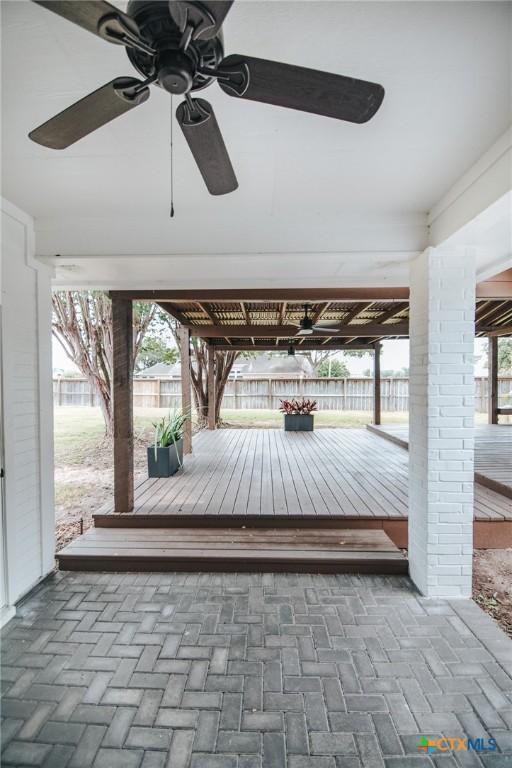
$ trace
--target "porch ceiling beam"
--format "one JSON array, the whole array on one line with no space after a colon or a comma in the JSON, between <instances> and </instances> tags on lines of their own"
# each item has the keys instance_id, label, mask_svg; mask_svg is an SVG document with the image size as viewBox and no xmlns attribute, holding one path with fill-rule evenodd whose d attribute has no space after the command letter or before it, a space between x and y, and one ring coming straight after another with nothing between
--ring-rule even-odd
<instances>
[{"instance_id":1,"label":"porch ceiling beam","mask_svg":"<svg viewBox=\"0 0 512 768\"><path fill-rule=\"evenodd\" d=\"M283 325L287 309L287 304L288 304L285 300L281 305L279 315L279 325Z\"/></svg>"},{"instance_id":2,"label":"porch ceiling beam","mask_svg":"<svg viewBox=\"0 0 512 768\"><path fill-rule=\"evenodd\" d=\"M409 297L409 287L339 287L337 288L294 288L286 289L276 288L262 289L208 289L111 291L110 296L135 300L183 302L217 302L230 301L238 303L242 301L273 301L278 302L287 301L308 302L313 303L344 300L373 301L398 299L407 301Z\"/></svg>"},{"instance_id":3,"label":"porch ceiling beam","mask_svg":"<svg viewBox=\"0 0 512 768\"><path fill-rule=\"evenodd\" d=\"M487 280L478 283L476 287L476 298L499 299L512 299L512 268L506 270L499 274Z\"/></svg>"},{"instance_id":4,"label":"porch ceiling beam","mask_svg":"<svg viewBox=\"0 0 512 768\"><path fill-rule=\"evenodd\" d=\"M294 337L297 332L297 327L292 325L288 326L243 325L239 326L232 325L206 326L196 326L188 324L192 335L204 338L274 338L287 338ZM344 337L355 337L408 336L409 330L408 322L384 325L373 322L359 325L342 325L336 333L317 331L307 338Z\"/></svg>"}]
</instances>

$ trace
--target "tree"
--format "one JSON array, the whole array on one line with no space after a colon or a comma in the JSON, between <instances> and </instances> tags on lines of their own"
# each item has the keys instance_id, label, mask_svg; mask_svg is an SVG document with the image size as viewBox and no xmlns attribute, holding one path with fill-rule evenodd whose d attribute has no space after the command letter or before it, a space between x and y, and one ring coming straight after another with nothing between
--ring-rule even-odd
<instances>
[{"instance_id":1,"label":"tree","mask_svg":"<svg viewBox=\"0 0 512 768\"><path fill-rule=\"evenodd\" d=\"M198 337L192 337L191 383L194 402L199 427L205 427L207 423L208 401L208 343ZM225 387L234 363L241 353L237 351L215 351L215 375L216 397L215 422L217 426L220 422L220 410ZM162 318L173 334L177 344L179 344L178 335L180 323L166 312Z\"/></svg>"},{"instance_id":2,"label":"tree","mask_svg":"<svg viewBox=\"0 0 512 768\"><path fill-rule=\"evenodd\" d=\"M302 353L300 344L296 346L296 352L300 352L303 357L309 361L315 373L317 373L320 365L334 356L338 353L338 350L326 349L328 350L307 350Z\"/></svg>"},{"instance_id":3,"label":"tree","mask_svg":"<svg viewBox=\"0 0 512 768\"><path fill-rule=\"evenodd\" d=\"M498 374L504 375L512 373L512 338L507 338L503 337L498 339ZM488 353L486 349L483 356L488 368Z\"/></svg>"},{"instance_id":4,"label":"tree","mask_svg":"<svg viewBox=\"0 0 512 768\"><path fill-rule=\"evenodd\" d=\"M178 361L179 357L177 349L169 346L167 342L157 336L147 333L144 338L138 353L135 367L137 371L143 371L151 366L159 363L163 363L167 365L173 365Z\"/></svg>"},{"instance_id":5,"label":"tree","mask_svg":"<svg viewBox=\"0 0 512 768\"><path fill-rule=\"evenodd\" d=\"M350 373L344 361L328 359L321 362L317 368L316 372L318 377L330 377L349 378Z\"/></svg>"},{"instance_id":6,"label":"tree","mask_svg":"<svg viewBox=\"0 0 512 768\"><path fill-rule=\"evenodd\" d=\"M208 407L208 345L202 338L192 337L193 360L191 368L191 380L199 427L206 427ZM217 426L220 421L220 409L226 384L233 365L240 353L236 351L215 351L215 377L216 397L215 420Z\"/></svg>"},{"instance_id":7,"label":"tree","mask_svg":"<svg viewBox=\"0 0 512 768\"><path fill-rule=\"evenodd\" d=\"M512 373L512 338L501 338L498 342L498 373L503 375Z\"/></svg>"},{"instance_id":8,"label":"tree","mask_svg":"<svg viewBox=\"0 0 512 768\"><path fill-rule=\"evenodd\" d=\"M112 391L112 359L113 355L112 336L112 311L111 302L106 293L99 291L63 291L54 293L52 297L53 309L52 332L68 356L75 364L98 396L102 413L104 418L106 435L111 437L113 433ZM134 302L133 321L133 357L136 358L148 329L160 309L155 305L143 302Z\"/></svg>"}]
</instances>

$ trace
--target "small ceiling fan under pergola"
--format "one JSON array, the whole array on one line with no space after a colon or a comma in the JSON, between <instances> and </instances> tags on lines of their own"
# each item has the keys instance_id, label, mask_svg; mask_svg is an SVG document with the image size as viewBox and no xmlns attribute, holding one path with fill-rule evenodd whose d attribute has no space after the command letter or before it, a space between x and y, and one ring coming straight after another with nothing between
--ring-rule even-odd
<instances>
[{"instance_id":1,"label":"small ceiling fan under pergola","mask_svg":"<svg viewBox=\"0 0 512 768\"><path fill-rule=\"evenodd\" d=\"M216 79L222 91L230 96L298 110L356 123L365 123L376 113L384 97L384 87L375 83L287 64L236 54L224 57L222 26L234 0L129 0L126 14L104 0L33 0L39 5L111 43L124 46L131 63L144 79L117 77L30 132L29 137L43 146L55 149L64 149L121 115L142 104L149 98L151 85L156 85L174 95L182 95L185 99L177 108L176 117L209 191L213 196L235 191L238 183L211 104L203 98L194 98L191 94L207 87Z\"/></svg>"},{"instance_id":2,"label":"small ceiling fan under pergola","mask_svg":"<svg viewBox=\"0 0 512 768\"><path fill-rule=\"evenodd\" d=\"M339 332L341 329L340 325L337 325L331 321L318 322L314 322L314 320L309 314L309 304L304 304L304 315L301 319L298 324L294 323L291 324L297 326L298 330L295 336L306 336L314 334L316 332L322 332L335 334Z\"/></svg>"}]
</instances>

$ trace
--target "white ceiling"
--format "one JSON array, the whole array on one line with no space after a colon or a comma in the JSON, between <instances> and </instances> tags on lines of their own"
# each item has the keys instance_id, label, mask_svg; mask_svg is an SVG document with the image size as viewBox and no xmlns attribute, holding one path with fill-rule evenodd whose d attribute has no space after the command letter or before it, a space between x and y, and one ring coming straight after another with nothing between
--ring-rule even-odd
<instances>
[{"instance_id":1,"label":"white ceiling","mask_svg":"<svg viewBox=\"0 0 512 768\"><path fill-rule=\"evenodd\" d=\"M148 102L61 153L39 147L26 137L29 130L113 77L134 73L123 49L103 41L28 1L2 2L2 70L3 195L36 218L38 252L43 255L64 254L71 267L78 256L194 254L194 259L169 262L167 266L197 278L198 264L206 280L209 261L198 261L198 255L270 253L257 269L271 269L281 254L313 254L323 279L362 278L372 263L379 262L383 280L394 275L385 265L401 264L427 243L427 212L511 123L511 2L236 2L224 26L226 53L240 53L274 59L381 82L387 90L383 106L372 121L362 126L230 98L214 85L199 94L213 103L241 187L235 193L215 199L208 194L177 126L175 132L175 219L169 220L169 95L154 87ZM227 279L250 263L225 260ZM111 261L110 269L116 271L123 262ZM375 253L373 262L358 255ZM300 279L312 279L306 269ZM287 271L293 262L283 259Z\"/></svg>"}]
</instances>

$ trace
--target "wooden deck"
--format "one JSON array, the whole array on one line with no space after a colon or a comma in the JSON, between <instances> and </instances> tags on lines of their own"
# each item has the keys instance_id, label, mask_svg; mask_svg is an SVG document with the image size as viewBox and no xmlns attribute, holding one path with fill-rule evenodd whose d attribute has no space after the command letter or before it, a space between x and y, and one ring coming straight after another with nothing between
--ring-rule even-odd
<instances>
[{"instance_id":1,"label":"wooden deck","mask_svg":"<svg viewBox=\"0 0 512 768\"><path fill-rule=\"evenodd\" d=\"M326 517L356 519L406 519L408 512L408 453L365 429L320 429L310 433L288 433L275 429L205 431L194 439L194 456L187 456L184 469L171 478L142 480L136 488L134 512L120 517L125 520L134 516L191 516L199 520L202 516L245 517ZM475 495L475 519L480 520L512 520L512 505L502 495L477 485ZM113 514L113 507L109 505L98 512L96 519Z\"/></svg>"},{"instance_id":2,"label":"wooden deck","mask_svg":"<svg viewBox=\"0 0 512 768\"><path fill-rule=\"evenodd\" d=\"M322 573L332 572L402 574L407 573L407 559L382 530L330 530L221 528L194 528L154 529L120 529L94 528L67 546L57 555L61 570L123 571L250 571L265 572L284 571Z\"/></svg>"},{"instance_id":3,"label":"wooden deck","mask_svg":"<svg viewBox=\"0 0 512 768\"><path fill-rule=\"evenodd\" d=\"M365 429L319 429L312 433L288 433L275 429L207 430L194 438L194 456L187 456L184 469L170 479L143 479L136 488L134 512L127 514L115 514L111 504L94 515L96 528L146 528L215 527L286 528L384 530L398 547L407 547L408 453L400 447ZM475 487L475 547L512 546L512 505L509 498L477 483Z\"/></svg>"},{"instance_id":4,"label":"wooden deck","mask_svg":"<svg viewBox=\"0 0 512 768\"><path fill-rule=\"evenodd\" d=\"M475 480L479 485L483 485L507 497L512 500L512 425L477 425L475 429ZM408 448L408 424L396 425L367 426L370 431L388 439L404 448ZM512 504L508 504L509 510L512 508Z\"/></svg>"}]
</instances>

